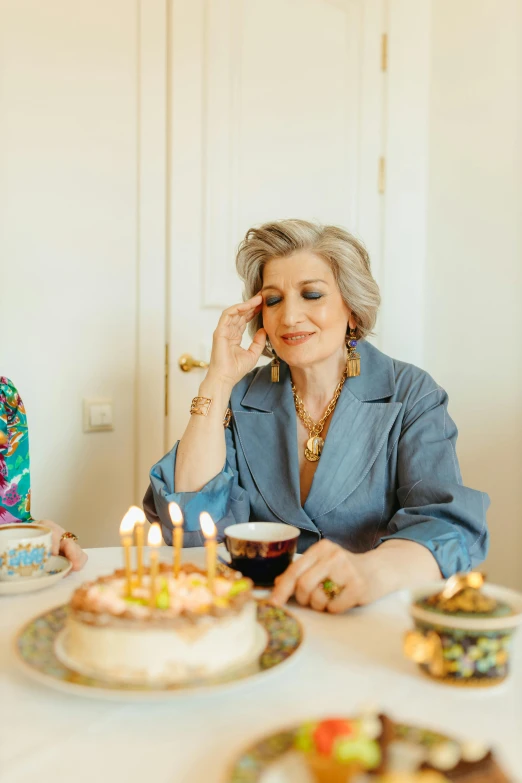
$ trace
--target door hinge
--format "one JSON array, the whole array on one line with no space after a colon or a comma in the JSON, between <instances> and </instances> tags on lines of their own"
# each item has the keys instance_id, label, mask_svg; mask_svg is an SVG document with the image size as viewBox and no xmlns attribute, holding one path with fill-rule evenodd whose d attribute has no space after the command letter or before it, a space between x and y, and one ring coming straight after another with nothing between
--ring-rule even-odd
<instances>
[{"instance_id":1,"label":"door hinge","mask_svg":"<svg viewBox=\"0 0 522 783\"><path fill-rule=\"evenodd\" d=\"M388 36L385 32L381 37L381 68L382 72L387 72L388 66Z\"/></svg>"},{"instance_id":2,"label":"door hinge","mask_svg":"<svg viewBox=\"0 0 522 783\"><path fill-rule=\"evenodd\" d=\"M165 355L164 378L164 382L165 386L164 390L165 394L164 399L164 414L166 418L168 415L169 385L169 344L165 344Z\"/></svg>"},{"instance_id":3,"label":"door hinge","mask_svg":"<svg viewBox=\"0 0 522 783\"><path fill-rule=\"evenodd\" d=\"M378 190L379 194L384 194L386 185L386 159L382 155L379 159L378 174Z\"/></svg>"}]
</instances>

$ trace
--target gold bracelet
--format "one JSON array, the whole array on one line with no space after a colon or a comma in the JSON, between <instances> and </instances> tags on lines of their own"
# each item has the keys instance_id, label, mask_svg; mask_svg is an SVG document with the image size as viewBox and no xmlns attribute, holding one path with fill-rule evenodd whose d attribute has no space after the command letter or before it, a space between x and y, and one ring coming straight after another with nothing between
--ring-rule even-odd
<instances>
[{"instance_id":1,"label":"gold bracelet","mask_svg":"<svg viewBox=\"0 0 522 783\"><path fill-rule=\"evenodd\" d=\"M190 415L194 414L198 415L207 416L212 403L212 398L198 397L193 398L190 409ZM223 420L223 427L228 428L232 417L232 412L230 408L227 408Z\"/></svg>"},{"instance_id":2,"label":"gold bracelet","mask_svg":"<svg viewBox=\"0 0 522 783\"><path fill-rule=\"evenodd\" d=\"M212 399L198 396L192 399L190 410L190 415L195 414L205 416L207 416L212 403Z\"/></svg>"}]
</instances>

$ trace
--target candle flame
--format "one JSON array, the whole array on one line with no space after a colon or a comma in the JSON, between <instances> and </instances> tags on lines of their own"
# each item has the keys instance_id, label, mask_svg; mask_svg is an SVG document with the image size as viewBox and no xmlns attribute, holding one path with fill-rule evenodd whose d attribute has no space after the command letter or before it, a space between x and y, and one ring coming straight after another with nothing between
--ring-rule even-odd
<instances>
[{"instance_id":1,"label":"candle flame","mask_svg":"<svg viewBox=\"0 0 522 783\"><path fill-rule=\"evenodd\" d=\"M202 512L200 515L200 523L203 533L206 538L214 538L216 535L216 527L210 515L206 512Z\"/></svg>"},{"instance_id":2,"label":"candle flame","mask_svg":"<svg viewBox=\"0 0 522 783\"><path fill-rule=\"evenodd\" d=\"M178 504L174 502L170 502L168 505L169 514L172 522L174 526L180 525L183 521L183 516L180 508Z\"/></svg>"},{"instance_id":3,"label":"candle flame","mask_svg":"<svg viewBox=\"0 0 522 783\"><path fill-rule=\"evenodd\" d=\"M123 518L120 527L120 535L131 535L137 522L141 522L141 517L144 517L143 512L139 508L135 506L131 506L126 513Z\"/></svg>"},{"instance_id":4,"label":"candle flame","mask_svg":"<svg viewBox=\"0 0 522 783\"><path fill-rule=\"evenodd\" d=\"M147 540L147 544L150 546L161 546L163 539L161 533L161 529L157 522L155 522L150 526L149 533Z\"/></svg>"},{"instance_id":5,"label":"candle flame","mask_svg":"<svg viewBox=\"0 0 522 783\"><path fill-rule=\"evenodd\" d=\"M136 524L145 524L146 520L146 518L145 514L141 508L137 506L131 506L129 510L132 510L135 516L135 520Z\"/></svg>"},{"instance_id":6,"label":"candle flame","mask_svg":"<svg viewBox=\"0 0 522 783\"><path fill-rule=\"evenodd\" d=\"M162 535L160 525L157 523L153 523L150 528L148 535L148 545L153 547L157 547L161 545L162 541Z\"/></svg>"}]
</instances>

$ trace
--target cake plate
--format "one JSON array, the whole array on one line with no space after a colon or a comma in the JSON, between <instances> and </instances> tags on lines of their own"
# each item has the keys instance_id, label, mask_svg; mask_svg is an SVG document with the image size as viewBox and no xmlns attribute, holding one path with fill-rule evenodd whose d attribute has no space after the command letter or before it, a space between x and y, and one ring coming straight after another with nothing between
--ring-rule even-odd
<instances>
[{"instance_id":1,"label":"cake plate","mask_svg":"<svg viewBox=\"0 0 522 783\"><path fill-rule=\"evenodd\" d=\"M27 675L46 685L62 691L93 698L123 701L147 701L166 700L191 694L212 692L218 689L228 689L266 676L294 658L303 641L303 629L298 620L285 608L275 607L265 602L258 602L257 618L268 639L266 647L258 657L247 665L236 667L213 677L173 685L133 684L124 684L87 676L62 663L56 653L56 641L65 626L69 610L68 605L59 606L36 617L23 627L17 635L15 646L17 660Z\"/></svg>"}]
</instances>

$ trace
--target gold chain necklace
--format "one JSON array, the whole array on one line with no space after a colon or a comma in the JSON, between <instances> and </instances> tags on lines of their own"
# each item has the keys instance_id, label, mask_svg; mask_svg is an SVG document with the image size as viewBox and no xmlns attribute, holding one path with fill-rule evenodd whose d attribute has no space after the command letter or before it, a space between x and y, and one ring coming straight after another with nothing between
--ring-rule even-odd
<instances>
[{"instance_id":1,"label":"gold chain necklace","mask_svg":"<svg viewBox=\"0 0 522 783\"><path fill-rule=\"evenodd\" d=\"M291 385L296 411L298 416L308 430L310 435L305 448L305 458L311 462L317 462L320 458L324 445L324 440L320 435L325 425L326 421L335 408L347 376L346 369L341 379L335 390L333 397L326 409L325 413L317 423L313 421L310 415L305 409L303 401L298 394L294 384Z\"/></svg>"}]
</instances>

